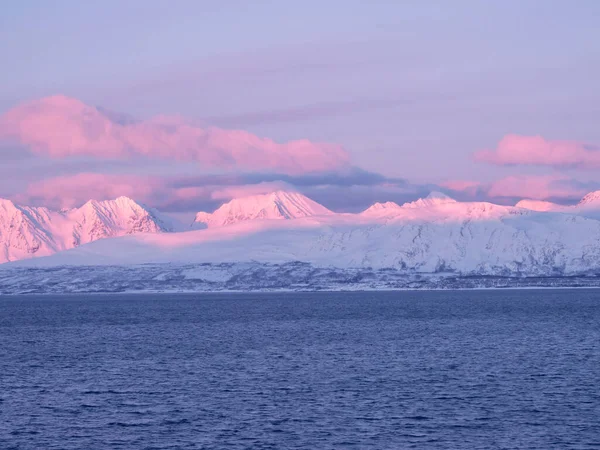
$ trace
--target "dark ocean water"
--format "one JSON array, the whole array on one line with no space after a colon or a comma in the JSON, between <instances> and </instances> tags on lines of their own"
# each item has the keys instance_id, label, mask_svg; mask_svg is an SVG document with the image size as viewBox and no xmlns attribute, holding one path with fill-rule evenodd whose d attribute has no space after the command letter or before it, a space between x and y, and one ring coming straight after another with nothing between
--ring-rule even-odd
<instances>
[{"instance_id":1,"label":"dark ocean water","mask_svg":"<svg viewBox=\"0 0 600 450\"><path fill-rule=\"evenodd\" d=\"M600 291L546 291L509 291L207 295L160 295L0 298L0 449L176 449L180 448L277 449L411 448L600 449Z\"/></svg>"}]
</instances>

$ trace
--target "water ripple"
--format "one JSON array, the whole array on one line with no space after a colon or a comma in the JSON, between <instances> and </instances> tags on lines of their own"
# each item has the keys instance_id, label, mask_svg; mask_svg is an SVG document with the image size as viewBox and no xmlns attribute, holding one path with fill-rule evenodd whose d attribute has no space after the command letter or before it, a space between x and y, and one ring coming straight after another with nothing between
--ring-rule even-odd
<instances>
[{"instance_id":1,"label":"water ripple","mask_svg":"<svg viewBox=\"0 0 600 450\"><path fill-rule=\"evenodd\" d=\"M600 445L600 291L548 291L345 293L258 295L47 297L0 298L0 448L29 449L226 449L403 448L433 449L464 448L598 449Z\"/></svg>"}]
</instances>

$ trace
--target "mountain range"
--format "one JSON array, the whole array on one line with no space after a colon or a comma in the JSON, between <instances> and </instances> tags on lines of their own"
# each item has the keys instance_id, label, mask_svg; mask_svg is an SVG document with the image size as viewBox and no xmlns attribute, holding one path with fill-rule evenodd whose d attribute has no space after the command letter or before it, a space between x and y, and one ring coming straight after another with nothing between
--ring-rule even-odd
<instances>
[{"instance_id":1,"label":"mountain range","mask_svg":"<svg viewBox=\"0 0 600 450\"><path fill-rule=\"evenodd\" d=\"M400 206L391 202L376 204L359 214L335 213L297 192L278 191L272 193L230 200L212 213L199 212L187 232L175 232L167 216L125 197L103 202L90 201L80 208L60 211L20 206L6 200L0 201L0 262L16 261L1 267L33 267L158 264L214 264L231 263L282 264L299 261L317 267L386 269L410 273L444 273L484 276L559 276L597 273L600 265L600 192L588 194L576 207L523 202L515 206L505 206L484 202L459 202L439 192Z\"/></svg>"},{"instance_id":2,"label":"mountain range","mask_svg":"<svg viewBox=\"0 0 600 450\"><path fill-rule=\"evenodd\" d=\"M168 221L160 218L160 213L125 197L120 197L114 200L104 201L90 200L79 208L56 211L52 211L44 207L32 207L16 205L10 200L0 199L0 263L48 255L102 239L137 233L155 233L173 231Z\"/></svg>"}]
</instances>

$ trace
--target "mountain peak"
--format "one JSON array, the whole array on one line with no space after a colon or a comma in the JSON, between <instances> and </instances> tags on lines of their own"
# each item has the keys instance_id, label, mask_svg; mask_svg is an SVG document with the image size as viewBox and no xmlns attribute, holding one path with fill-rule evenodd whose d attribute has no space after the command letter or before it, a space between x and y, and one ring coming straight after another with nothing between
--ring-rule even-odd
<instances>
[{"instance_id":1,"label":"mountain peak","mask_svg":"<svg viewBox=\"0 0 600 450\"><path fill-rule=\"evenodd\" d=\"M578 206L595 206L600 207L600 190L598 191L594 191L589 193L584 196L578 204Z\"/></svg>"},{"instance_id":2,"label":"mountain peak","mask_svg":"<svg viewBox=\"0 0 600 450\"><path fill-rule=\"evenodd\" d=\"M120 196L113 201L118 205L122 207L139 208L145 209L144 205L142 205L136 201L129 197L125 196Z\"/></svg>"},{"instance_id":3,"label":"mountain peak","mask_svg":"<svg viewBox=\"0 0 600 450\"><path fill-rule=\"evenodd\" d=\"M193 226L197 227L198 223L202 223L209 227L214 227L227 225L240 222L258 219L266 219L289 220L304 217L333 214L328 209L298 192L279 190L270 193L236 198L224 204L211 214L202 212L198 213Z\"/></svg>"},{"instance_id":4,"label":"mountain peak","mask_svg":"<svg viewBox=\"0 0 600 450\"><path fill-rule=\"evenodd\" d=\"M105 237L137 233L156 233L166 231L171 231L171 227L160 218L150 209L125 196L121 196L116 199L99 201L95 200L90 200L81 207L70 210L66 214L69 219L73 221L76 232L76 241L78 245Z\"/></svg>"},{"instance_id":5,"label":"mountain peak","mask_svg":"<svg viewBox=\"0 0 600 450\"><path fill-rule=\"evenodd\" d=\"M397 203L390 201L386 202L377 202L372 205L360 214L366 215L375 214L381 212L393 211L402 208Z\"/></svg>"},{"instance_id":6,"label":"mountain peak","mask_svg":"<svg viewBox=\"0 0 600 450\"><path fill-rule=\"evenodd\" d=\"M441 200L454 202L456 201L444 193L437 191L433 191L429 193L425 199L432 200Z\"/></svg>"},{"instance_id":7,"label":"mountain peak","mask_svg":"<svg viewBox=\"0 0 600 450\"><path fill-rule=\"evenodd\" d=\"M48 255L59 251L73 248L99 239L138 233L157 233L172 230L172 226L154 210L139 204L130 198L123 196L116 199L100 201L90 200L80 207L55 211L42 207L17 206L10 200L0 199L0 263L17 259Z\"/></svg>"},{"instance_id":8,"label":"mountain peak","mask_svg":"<svg viewBox=\"0 0 600 450\"><path fill-rule=\"evenodd\" d=\"M125 196L120 196L115 199L99 200L91 199L86 202L81 208L109 208L113 207L135 209L145 209L142 205L137 202L129 197Z\"/></svg>"},{"instance_id":9,"label":"mountain peak","mask_svg":"<svg viewBox=\"0 0 600 450\"><path fill-rule=\"evenodd\" d=\"M406 208L414 208L429 207L441 205L446 204L457 203L455 200L443 193L436 191L432 191L429 195L424 198L420 198L417 200L412 202L406 203L402 206Z\"/></svg>"},{"instance_id":10,"label":"mountain peak","mask_svg":"<svg viewBox=\"0 0 600 450\"><path fill-rule=\"evenodd\" d=\"M15 204L10 200L8 199L0 198L0 207L1 207L6 210L7 209L13 209L15 208Z\"/></svg>"}]
</instances>

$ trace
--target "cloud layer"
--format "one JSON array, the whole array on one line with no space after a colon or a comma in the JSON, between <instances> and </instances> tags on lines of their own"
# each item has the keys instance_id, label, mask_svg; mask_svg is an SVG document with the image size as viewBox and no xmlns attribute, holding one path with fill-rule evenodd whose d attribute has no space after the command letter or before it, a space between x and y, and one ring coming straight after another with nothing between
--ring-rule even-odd
<instances>
[{"instance_id":1,"label":"cloud layer","mask_svg":"<svg viewBox=\"0 0 600 450\"><path fill-rule=\"evenodd\" d=\"M565 176L555 175L516 175L502 178L487 183L472 181L451 181L441 184L447 189L467 199L488 200L507 203L512 203L522 199L549 200L567 202L577 200L587 193L600 187L597 183L581 183Z\"/></svg>"},{"instance_id":2,"label":"cloud layer","mask_svg":"<svg viewBox=\"0 0 600 450\"><path fill-rule=\"evenodd\" d=\"M202 128L178 118L159 117L146 121L136 121L131 118L87 105L75 99L62 96L55 96L34 101L15 107L0 117L0 140L21 144L35 153L57 158L76 156L87 156L106 159L127 159L138 156L169 160L198 162L202 168L248 171L277 171L282 173L295 174L335 170L349 167L349 154L339 145L300 140L281 143L266 138L261 138L245 131L214 128Z\"/></svg>"},{"instance_id":3,"label":"cloud layer","mask_svg":"<svg viewBox=\"0 0 600 450\"><path fill-rule=\"evenodd\" d=\"M600 187L599 183L582 183L564 175L514 175L487 182L460 180L441 184L417 184L350 167L348 153L338 145L316 143L306 140L281 144L241 131L199 127L179 118L159 117L145 121L138 121L129 116L90 106L71 98L55 96L20 105L0 116L0 157L5 163L0 174L1 195L8 195L19 203L61 208L79 206L90 199L104 200L124 195L169 212L211 210L232 198L269 192L279 189L298 190L335 211L358 212L377 202L393 201L400 203L414 200L435 190L442 190L460 200L485 200L508 204L524 198L568 202ZM506 135L495 149L478 152L474 155L476 160L499 165L550 166L556 168L584 167L588 169L600 168L600 148L572 141L550 141L538 136ZM7 180L13 173L18 175L19 186L9 190L6 186L15 187L15 178Z\"/></svg>"},{"instance_id":4,"label":"cloud layer","mask_svg":"<svg viewBox=\"0 0 600 450\"><path fill-rule=\"evenodd\" d=\"M484 150L474 153L474 160L499 165L523 165L546 166L561 168L600 169L600 147L575 141L555 140L547 140L540 136L524 136L511 134L504 137L498 144L496 150Z\"/></svg>"},{"instance_id":5,"label":"cloud layer","mask_svg":"<svg viewBox=\"0 0 600 450\"><path fill-rule=\"evenodd\" d=\"M52 209L79 207L89 199L104 200L124 195L164 211L173 212L212 210L233 198L266 193L281 189L300 191L326 206L339 211L361 211L375 202L389 200L401 202L408 201L427 194L433 189L429 186L414 185L398 179L381 181L379 177L358 170L343 176L339 175L301 176L292 177L284 175L269 174L264 177L260 174L220 175L209 175L193 177L167 176L145 176L122 174L83 173L51 177L32 182L18 195L12 198L20 204L46 206Z\"/></svg>"}]
</instances>

